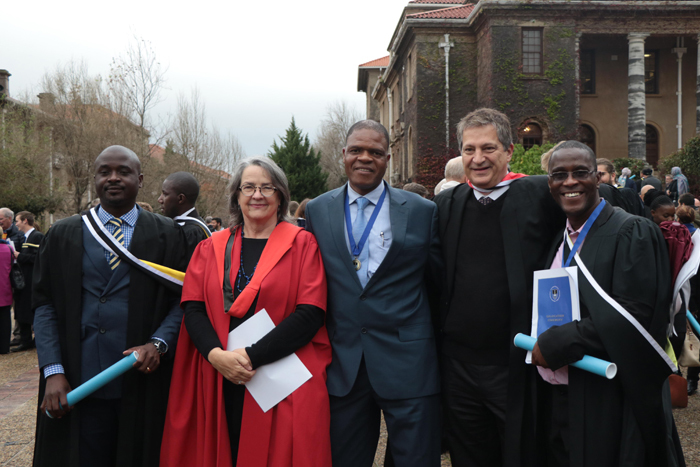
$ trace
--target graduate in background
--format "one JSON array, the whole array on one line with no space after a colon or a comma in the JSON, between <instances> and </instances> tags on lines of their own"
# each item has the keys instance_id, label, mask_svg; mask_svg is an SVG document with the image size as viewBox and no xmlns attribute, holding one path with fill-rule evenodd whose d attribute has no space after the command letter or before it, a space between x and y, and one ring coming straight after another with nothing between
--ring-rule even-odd
<instances>
[{"instance_id":1,"label":"graduate in background","mask_svg":"<svg viewBox=\"0 0 700 467\"><path fill-rule=\"evenodd\" d=\"M606 467L628 466L685 466L670 410L670 397L666 381L674 366L663 351L668 327L671 290L671 275L665 241L659 229L647 219L631 215L602 201L597 188L601 181L593 151L581 142L569 141L557 147L549 162L549 185L552 196L567 215L566 229L581 257L572 259L570 266L578 266L579 286L581 298L581 320L553 327L541 334L531 359L550 386L543 384L538 411L539 422L545 433L540 440L546 466ZM567 366L582 358L584 354L615 362L619 369L617 378L610 380ZM569 246L562 243L562 232L552 246L547 262L550 268L559 268L570 256ZM623 308L627 316L599 294L582 272L584 265L603 291Z\"/></svg>"},{"instance_id":2,"label":"graduate in background","mask_svg":"<svg viewBox=\"0 0 700 467\"><path fill-rule=\"evenodd\" d=\"M162 185L162 192L158 199L163 214L172 219L180 225L186 236L188 248L188 256L191 256L199 242L211 236L209 228L197 211L195 206L200 190L199 184L195 177L189 172L177 172L167 176Z\"/></svg>"},{"instance_id":3,"label":"graduate in background","mask_svg":"<svg viewBox=\"0 0 700 467\"><path fill-rule=\"evenodd\" d=\"M50 229L41 245L36 261L33 288L34 326L41 377L40 381L34 466L154 466L158 464L174 352L183 313L179 306L179 293L172 292L153 278L105 249L91 233L96 225L88 225L81 216L72 216L58 222ZM100 203L93 213L111 236L136 257L182 271L186 268L186 246L182 230L169 219L145 211L136 205L136 198L142 185L141 163L135 153L123 146L110 146L99 155L94 164L95 187ZM106 385L73 407L68 407L66 394L133 351L138 351L139 357L132 371Z\"/></svg>"}]
</instances>

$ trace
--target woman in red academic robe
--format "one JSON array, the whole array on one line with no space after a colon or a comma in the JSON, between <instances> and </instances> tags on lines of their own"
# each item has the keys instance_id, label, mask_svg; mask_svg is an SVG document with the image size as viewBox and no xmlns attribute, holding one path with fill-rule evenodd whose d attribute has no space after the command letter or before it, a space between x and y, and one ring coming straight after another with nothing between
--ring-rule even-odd
<instances>
[{"instance_id":1,"label":"woman in red academic robe","mask_svg":"<svg viewBox=\"0 0 700 467\"><path fill-rule=\"evenodd\" d=\"M331 465L329 428L330 422L329 402L326 387L326 368L331 360L331 349L325 325L326 278L316 240L311 234L289 223L286 218L290 195L285 175L269 158L255 157L240 162L233 175L230 196L231 228L215 233L197 247L187 270L182 297L185 318L178 342L161 453L161 466L233 466L242 467L279 466L307 467ZM313 377L269 411L263 412L244 385L254 376L256 368L296 352ZM249 348L227 349L228 333L263 308L277 326Z\"/></svg>"}]
</instances>

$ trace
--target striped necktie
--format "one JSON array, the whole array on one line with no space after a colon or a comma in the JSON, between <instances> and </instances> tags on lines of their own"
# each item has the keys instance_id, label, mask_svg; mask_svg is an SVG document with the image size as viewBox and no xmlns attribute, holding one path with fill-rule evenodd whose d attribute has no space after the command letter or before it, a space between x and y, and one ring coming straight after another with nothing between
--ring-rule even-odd
<instances>
[{"instance_id":1,"label":"striped necktie","mask_svg":"<svg viewBox=\"0 0 700 467\"><path fill-rule=\"evenodd\" d=\"M114 225L115 229L112 234L119 243L123 246L125 245L124 240L124 235L121 229L122 225L122 220L118 218L113 218L108 221L108 223ZM112 270L114 270L118 267L120 263L120 259L118 255L112 254L109 261L109 265Z\"/></svg>"},{"instance_id":2,"label":"striped necktie","mask_svg":"<svg viewBox=\"0 0 700 467\"><path fill-rule=\"evenodd\" d=\"M353 226L353 237L356 243L359 243L367 224L367 220L365 216L364 210L370 202L370 200L360 196L356 201L358 209L356 217ZM365 287L368 281L369 247L369 242L366 242L357 259L359 260L361 266L357 273L363 288Z\"/></svg>"}]
</instances>

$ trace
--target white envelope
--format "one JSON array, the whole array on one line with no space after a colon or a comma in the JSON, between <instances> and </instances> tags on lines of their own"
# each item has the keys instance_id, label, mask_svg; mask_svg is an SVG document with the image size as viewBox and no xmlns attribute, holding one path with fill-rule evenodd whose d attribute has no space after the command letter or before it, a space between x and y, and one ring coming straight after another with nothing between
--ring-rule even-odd
<instances>
[{"instance_id":1,"label":"white envelope","mask_svg":"<svg viewBox=\"0 0 700 467\"><path fill-rule=\"evenodd\" d=\"M257 368L254 376L245 386L264 412L266 412L283 400L313 376L294 352L290 355L270 364ZM231 350L248 347L255 343L276 327L265 309L262 309L235 329L229 333L227 349Z\"/></svg>"}]
</instances>

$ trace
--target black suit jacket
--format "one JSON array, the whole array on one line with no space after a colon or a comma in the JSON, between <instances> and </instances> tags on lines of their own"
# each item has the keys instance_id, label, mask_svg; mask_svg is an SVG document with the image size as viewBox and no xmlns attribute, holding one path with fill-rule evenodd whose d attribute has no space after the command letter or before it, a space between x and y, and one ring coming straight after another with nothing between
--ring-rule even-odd
<instances>
[{"instance_id":1,"label":"black suit jacket","mask_svg":"<svg viewBox=\"0 0 700 467\"><path fill-rule=\"evenodd\" d=\"M31 305L33 269L36 257L39 250L39 246L44 238L44 234L35 229L21 245L20 251L17 261L24 276L25 282L25 287L21 290L15 291L15 319L23 323L32 323L33 319L33 315Z\"/></svg>"},{"instance_id":2,"label":"black suit jacket","mask_svg":"<svg viewBox=\"0 0 700 467\"><path fill-rule=\"evenodd\" d=\"M565 216L550 194L546 176L531 176L513 181L506 193L501 215L501 222L510 294L510 330L511 338L518 333L529 334L531 328L533 271L543 269L550 245L556 235L565 224ZM531 398L534 393L536 371L525 363L526 351L515 347L511 340L509 358L509 376L506 421L506 453L505 465L536 465L533 438L535 428L534 409ZM467 183L438 194L435 200L438 206L440 233L443 256L446 266L446 279L441 302L441 324L444 325L454 287L471 285L454 283L457 248L461 238L461 226L467 200L474 195L473 190Z\"/></svg>"},{"instance_id":3,"label":"black suit jacket","mask_svg":"<svg viewBox=\"0 0 700 467\"><path fill-rule=\"evenodd\" d=\"M188 262L191 257L198 244L211 236L211 232L198 222L194 221L185 221L179 220L175 221L180 224L185 236L187 244L187 254ZM200 221L205 224L204 220L199 215L195 207L195 210L189 213L187 217Z\"/></svg>"}]
</instances>

